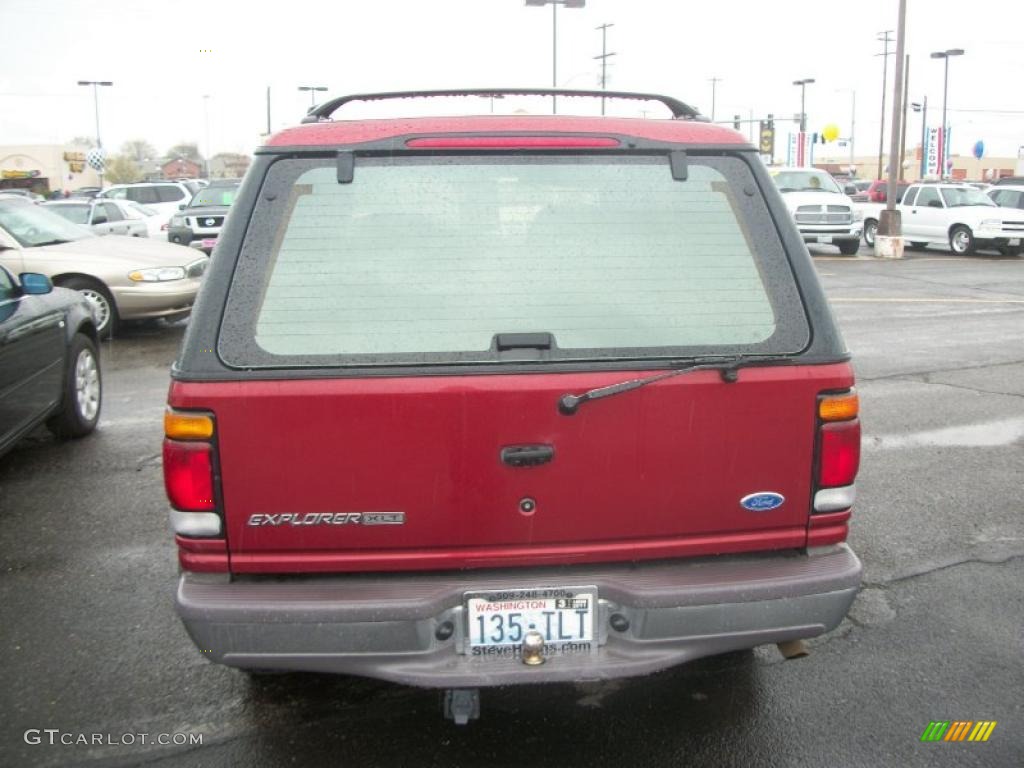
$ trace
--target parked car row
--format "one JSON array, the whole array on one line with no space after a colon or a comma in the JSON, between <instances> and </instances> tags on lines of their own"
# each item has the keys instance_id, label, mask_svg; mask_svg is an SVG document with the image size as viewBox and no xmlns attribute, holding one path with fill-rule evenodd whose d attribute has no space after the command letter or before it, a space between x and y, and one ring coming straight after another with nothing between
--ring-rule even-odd
<instances>
[{"instance_id":1,"label":"parked car row","mask_svg":"<svg viewBox=\"0 0 1024 768\"><path fill-rule=\"evenodd\" d=\"M194 252L149 238L101 237L53 212L53 208L0 200L0 264L16 275L25 272L45 274L56 285L77 290L88 299L93 308L97 332L101 338L113 334L121 320L180 317L189 314L209 259Z\"/></svg>"}]
</instances>

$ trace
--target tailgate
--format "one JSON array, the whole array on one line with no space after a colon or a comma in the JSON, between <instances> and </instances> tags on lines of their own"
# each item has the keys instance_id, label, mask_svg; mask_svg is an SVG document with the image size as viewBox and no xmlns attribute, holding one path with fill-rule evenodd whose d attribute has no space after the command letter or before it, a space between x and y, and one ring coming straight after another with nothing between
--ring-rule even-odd
<instances>
[{"instance_id":1,"label":"tailgate","mask_svg":"<svg viewBox=\"0 0 1024 768\"><path fill-rule=\"evenodd\" d=\"M821 391L847 388L854 382L848 364L818 366L782 366L740 370L738 382L726 383L715 371L696 371L585 405L572 417L558 413L558 397L618 382L643 374L619 372L173 384L171 407L210 409L216 418L223 515L233 570L380 570L637 559L802 546L806 540L814 450L816 397ZM547 446L553 451L550 460L536 466L514 466L502 460L502 449L512 446ZM748 511L739 500L758 492L780 493L785 502L770 511Z\"/></svg>"}]
</instances>

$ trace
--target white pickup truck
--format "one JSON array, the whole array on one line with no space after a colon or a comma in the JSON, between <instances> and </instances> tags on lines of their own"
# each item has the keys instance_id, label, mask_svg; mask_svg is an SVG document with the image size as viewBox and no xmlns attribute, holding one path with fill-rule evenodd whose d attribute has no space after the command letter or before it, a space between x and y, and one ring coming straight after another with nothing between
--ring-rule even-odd
<instances>
[{"instance_id":1,"label":"white pickup truck","mask_svg":"<svg viewBox=\"0 0 1024 768\"><path fill-rule=\"evenodd\" d=\"M790 167L779 167L768 169L806 243L823 243L837 245L843 255L855 255L859 249L862 230L862 218L855 205L828 172L812 168Z\"/></svg>"},{"instance_id":2,"label":"white pickup truck","mask_svg":"<svg viewBox=\"0 0 1024 768\"><path fill-rule=\"evenodd\" d=\"M968 255L979 249L994 249L1007 256L1019 255L1024 247L1024 214L1014 209L1000 208L984 193L966 184L953 182L911 184L902 196L897 207L901 213L902 234L911 247L923 248L929 245L945 246L958 255ZM869 245L873 245L880 213L886 206L882 203L854 203L864 222L864 240Z\"/></svg>"}]
</instances>

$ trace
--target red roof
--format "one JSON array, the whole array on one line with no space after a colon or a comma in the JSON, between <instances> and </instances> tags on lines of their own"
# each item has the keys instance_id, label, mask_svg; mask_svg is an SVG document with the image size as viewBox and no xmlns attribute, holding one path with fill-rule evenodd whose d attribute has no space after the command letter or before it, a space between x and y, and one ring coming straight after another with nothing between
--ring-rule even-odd
<instances>
[{"instance_id":1,"label":"red roof","mask_svg":"<svg viewBox=\"0 0 1024 768\"><path fill-rule=\"evenodd\" d=\"M624 135L651 140L688 144L747 144L747 138L728 127L690 120L658 120L631 118L583 117L548 115L479 116L399 118L313 123L286 129L271 136L266 146L317 146L355 144L378 141L398 136L432 135L452 133L533 133L540 132L607 135Z\"/></svg>"}]
</instances>

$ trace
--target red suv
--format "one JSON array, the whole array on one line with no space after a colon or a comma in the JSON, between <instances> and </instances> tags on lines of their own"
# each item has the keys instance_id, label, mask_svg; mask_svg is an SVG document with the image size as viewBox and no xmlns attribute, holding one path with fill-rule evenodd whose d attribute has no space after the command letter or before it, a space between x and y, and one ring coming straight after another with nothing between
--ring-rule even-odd
<instances>
[{"instance_id":1,"label":"red suv","mask_svg":"<svg viewBox=\"0 0 1024 768\"><path fill-rule=\"evenodd\" d=\"M333 121L330 115L352 101L435 96L550 95L551 91L505 90L355 95L326 102L299 126L274 135L257 153L224 228L173 372L165 425L164 472L181 567L176 608L205 657L240 668L338 672L448 689L641 675L710 654L820 635L838 625L857 593L862 565L846 543L859 459L860 427L853 369L800 234L753 146L735 131L709 123L681 101L647 94L558 91L560 97L655 100L671 113L666 120L550 115L431 117Z\"/></svg>"}]
</instances>

